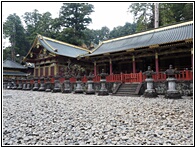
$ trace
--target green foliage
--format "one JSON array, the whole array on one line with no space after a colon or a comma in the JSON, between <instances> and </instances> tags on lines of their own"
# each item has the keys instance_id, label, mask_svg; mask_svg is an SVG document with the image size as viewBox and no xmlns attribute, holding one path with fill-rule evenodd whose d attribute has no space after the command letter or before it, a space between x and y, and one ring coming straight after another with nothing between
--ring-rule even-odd
<instances>
[{"instance_id":1,"label":"green foliage","mask_svg":"<svg viewBox=\"0 0 196 148\"><path fill-rule=\"evenodd\" d=\"M110 32L110 38L115 38L128 35L135 33L136 29L136 24L135 23L133 24L127 22L127 24L126 22L124 26L113 27L115 28Z\"/></svg>"},{"instance_id":2,"label":"green foliage","mask_svg":"<svg viewBox=\"0 0 196 148\"><path fill-rule=\"evenodd\" d=\"M11 47L6 47L3 51L3 60L6 60L7 58L11 58Z\"/></svg>"},{"instance_id":3,"label":"green foliage","mask_svg":"<svg viewBox=\"0 0 196 148\"><path fill-rule=\"evenodd\" d=\"M63 41L68 42L75 45L81 46L84 42L83 38L85 38L85 34L82 32L87 28L88 24L92 22L92 20L89 16L93 11L94 7L93 5L86 3L64 3L60 10L59 20L60 22L60 26L66 28L60 33L60 37L57 38L59 38ZM66 35L63 35L64 34Z\"/></svg>"},{"instance_id":4,"label":"green foliage","mask_svg":"<svg viewBox=\"0 0 196 148\"><path fill-rule=\"evenodd\" d=\"M132 13L134 16L134 23L137 23L137 26L136 31L140 31L148 29L148 27L151 21L153 14L153 6L152 8L153 4L151 3L132 3L134 4L130 5L128 9L129 9L130 13Z\"/></svg>"},{"instance_id":5,"label":"green foliage","mask_svg":"<svg viewBox=\"0 0 196 148\"><path fill-rule=\"evenodd\" d=\"M20 17L15 14L13 14L8 16L6 22L3 23L3 32L4 38L8 38L11 44L11 49L14 49L14 54L20 54L21 56L25 56L29 49L30 45L27 41L26 39L25 30L23 27L21 22ZM4 52L8 52L8 51L12 52L9 50L4 50Z\"/></svg>"},{"instance_id":6,"label":"green foliage","mask_svg":"<svg viewBox=\"0 0 196 148\"><path fill-rule=\"evenodd\" d=\"M159 7L161 8L159 8L160 16L160 25L163 26L177 22L192 20L193 18L193 4L189 3L161 3Z\"/></svg>"},{"instance_id":7,"label":"green foliage","mask_svg":"<svg viewBox=\"0 0 196 148\"><path fill-rule=\"evenodd\" d=\"M193 18L193 3L159 3L159 26L164 26L170 24L172 24L178 22L192 20ZM152 3L133 3L133 4L129 6L129 10L134 16L134 22L136 22L137 23L137 27L136 31L143 31L152 28L154 28L154 4Z\"/></svg>"}]
</instances>

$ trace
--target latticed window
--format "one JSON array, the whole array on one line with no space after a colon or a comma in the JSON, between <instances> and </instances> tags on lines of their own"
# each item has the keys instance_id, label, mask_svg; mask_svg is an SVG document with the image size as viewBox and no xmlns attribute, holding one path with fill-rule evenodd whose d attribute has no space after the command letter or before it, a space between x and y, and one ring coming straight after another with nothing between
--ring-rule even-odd
<instances>
[{"instance_id":1,"label":"latticed window","mask_svg":"<svg viewBox=\"0 0 196 148\"><path fill-rule=\"evenodd\" d=\"M38 76L38 69L35 69L35 76Z\"/></svg>"},{"instance_id":2,"label":"latticed window","mask_svg":"<svg viewBox=\"0 0 196 148\"><path fill-rule=\"evenodd\" d=\"M43 68L40 68L40 76L43 76Z\"/></svg>"},{"instance_id":3,"label":"latticed window","mask_svg":"<svg viewBox=\"0 0 196 148\"><path fill-rule=\"evenodd\" d=\"M48 67L45 67L45 76L48 76Z\"/></svg>"},{"instance_id":4,"label":"latticed window","mask_svg":"<svg viewBox=\"0 0 196 148\"><path fill-rule=\"evenodd\" d=\"M54 76L54 66L52 66L51 69L51 75Z\"/></svg>"}]
</instances>

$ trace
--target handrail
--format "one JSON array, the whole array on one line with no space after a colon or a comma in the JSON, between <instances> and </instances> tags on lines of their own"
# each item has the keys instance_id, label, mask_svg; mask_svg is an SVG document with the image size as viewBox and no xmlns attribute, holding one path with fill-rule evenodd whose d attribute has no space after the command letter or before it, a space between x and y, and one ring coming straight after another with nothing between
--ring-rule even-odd
<instances>
[{"instance_id":1,"label":"handrail","mask_svg":"<svg viewBox=\"0 0 196 148\"><path fill-rule=\"evenodd\" d=\"M120 83L129 82L127 83L139 82L141 83L145 81L146 77L147 76L141 73L143 72L138 72L140 73L134 73L126 74L120 73L122 74L114 74L106 76L106 82L122 82ZM183 70L179 71L179 74L175 74L175 78L178 80L185 80L190 81L188 80L193 80L193 71L189 70ZM162 72L159 72L159 73L152 76L155 82L158 81L165 81L167 79L167 75ZM93 82L100 82L101 77L98 75L93 78ZM72 77L69 79L71 84L76 82L76 78ZM85 76L80 80L84 83L86 83L88 80L86 76ZM66 78L63 77L59 78L60 83L63 83L65 79ZM50 82L53 83L54 83L54 77L51 77ZM29 80L32 85L34 82L34 80ZM20 81L16 80L16 83L19 84L19 82ZM40 83L40 79L38 79L38 83Z\"/></svg>"}]
</instances>

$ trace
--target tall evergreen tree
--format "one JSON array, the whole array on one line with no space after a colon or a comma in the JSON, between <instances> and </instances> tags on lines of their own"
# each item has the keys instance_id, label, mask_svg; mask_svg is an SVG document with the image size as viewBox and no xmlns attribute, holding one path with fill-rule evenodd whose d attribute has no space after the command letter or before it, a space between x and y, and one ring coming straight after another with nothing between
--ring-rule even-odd
<instances>
[{"instance_id":1,"label":"tall evergreen tree","mask_svg":"<svg viewBox=\"0 0 196 148\"><path fill-rule=\"evenodd\" d=\"M15 59L15 55L18 54L21 56L25 56L26 55L28 51L30 46L25 37L25 31L23 27L19 15L18 17L15 13L8 16L6 21L3 24L3 32L4 38L8 38L11 44L11 48L13 61Z\"/></svg>"},{"instance_id":2,"label":"tall evergreen tree","mask_svg":"<svg viewBox=\"0 0 196 148\"><path fill-rule=\"evenodd\" d=\"M94 7L93 5L86 3L64 3L60 10L60 13L59 17L61 24L61 28L67 28L63 30L63 33L67 34L61 39L61 40L77 45L81 45L82 43L81 39L85 36L83 32L82 31L86 29L90 22L91 24L92 20L89 16L93 11ZM67 39L66 37L67 35ZM67 40L68 39L70 40Z\"/></svg>"}]
</instances>

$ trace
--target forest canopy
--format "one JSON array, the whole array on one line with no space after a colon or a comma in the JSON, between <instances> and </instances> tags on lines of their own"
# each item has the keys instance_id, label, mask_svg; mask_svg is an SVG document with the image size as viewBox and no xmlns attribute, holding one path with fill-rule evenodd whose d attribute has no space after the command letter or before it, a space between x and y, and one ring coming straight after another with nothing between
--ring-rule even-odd
<instances>
[{"instance_id":1,"label":"forest canopy","mask_svg":"<svg viewBox=\"0 0 196 148\"><path fill-rule=\"evenodd\" d=\"M128 35L138 32L143 31L154 28L154 3L133 3L128 7L128 11L134 16L134 22L130 23L131 19L130 17L130 22L126 22L123 26L116 26L111 30L106 26L96 30L88 28L88 25L94 21L90 17L91 13L94 13L94 7L92 4L84 3L63 3L59 11L59 17L55 18L52 18L52 14L49 12L41 13L36 9L32 12L25 12L21 18L15 13L8 16L6 21L3 24L3 37L9 39L11 46L7 47L3 50L3 59L14 56L13 54L19 54L21 57L26 55L30 48L37 34L40 34L44 36L62 41L86 48L91 49L96 46L102 41L110 39ZM168 25L175 23L188 21L193 19L193 3L159 3L159 26L163 26ZM25 28L21 23L23 20L25 23ZM20 60L16 58L16 60Z\"/></svg>"}]
</instances>

